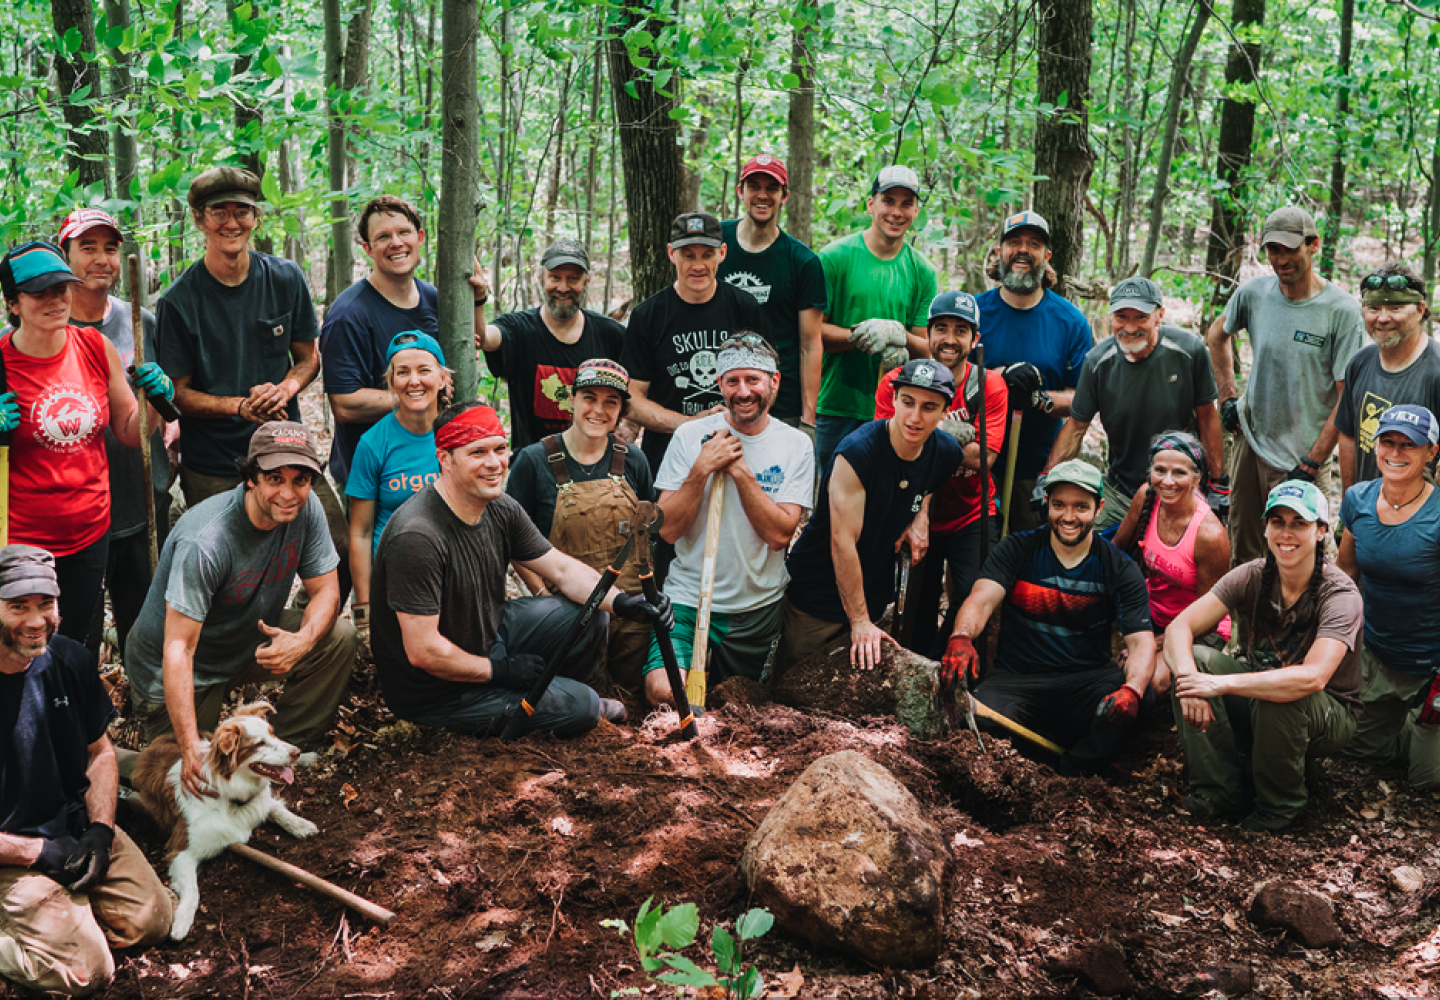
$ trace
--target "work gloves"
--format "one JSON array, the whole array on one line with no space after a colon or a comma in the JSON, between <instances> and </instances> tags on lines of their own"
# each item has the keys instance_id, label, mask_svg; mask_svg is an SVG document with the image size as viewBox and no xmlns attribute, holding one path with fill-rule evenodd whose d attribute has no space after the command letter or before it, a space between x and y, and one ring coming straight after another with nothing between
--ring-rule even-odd
<instances>
[{"instance_id":1,"label":"work gloves","mask_svg":"<svg viewBox=\"0 0 1440 1000\"><path fill-rule=\"evenodd\" d=\"M962 688L967 674L978 679L980 668L979 656L970 636L956 633L949 638L940 666L940 679L943 692L947 695L953 695L955 691Z\"/></svg>"},{"instance_id":2,"label":"work gloves","mask_svg":"<svg viewBox=\"0 0 1440 1000\"><path fill-rule=\"evenodd\" d=\"M905 348L907 344L907 331L905 326L898 321L886 319L867 319L856 325L850 332L848 340L856 349L868 354L880 354L888 348Z\"/></svg>"},{"instance_id":3,"label":"work gloves","mask_svg":"<svg viewBox=\"0 0 1440 1000\"><path fill-rule=\"evenodd\" d=\"M129 379L131 385L139 389L148 399L163 398L167 400L173 400L175 392L173 382L158 365L152 362L147 362L134 370Z\"/></svg>"},{"instance_id":4,"label":"work gloves","mask_svg":"<svg viewBox=\"0 0 1440 1000\"><path fill-rule=\"evenodd\" d=\"M107 873L114 839L114 829L106 824L93 822L81 833L76 850L65 863L65 869L76 876L70 887L72 892L81 892L102 880Z\"/></svg>"},{"instance_id":5,"label":"work gloves","mask_svg":"<svg viewBox=\"0 0 1440 1000\"><path fill-rule=\"evenodd\" d=\"M1126 683L1102 700L1097 707L1096 716L1112 724L1121 724L1134 722L1137 717L1141 699L1139 693Z\"/></svg>"},{"instance_id":6,"label":"work gloves","mask_svg":"<svg viewBox=\"0 0 1440 1000\"><path fill-rule=\"evenodd\" d=\"M521 653L505 657L494 657L490 658L492 675L490 682L504 688L522 691L529 691L544 673L546 666L544 658L538 655Z\"/></svg>"},{"instance_id":7,"label":"work gloves","mask_svg":"<svg viewBox=\"0 0 1440 1000\"><path fill-rule=\"evenodd\" d=\"M1008 389L1009 409L1014 410L1028 409L1047 414L1053 412L1054 404L1048 393L1043 390L1043 376L1036 366L1027 362L1017 362L1006 367L1001 371Z\"/></svg>"},{"instance_id":8,"label":"work gloves","mask_svg":"<svg viewBox=\"0 0 1440 1000\"><path fill-rule=\"evenodd\" d=\"M1031 495L1029 503L1030 508L1033 513L1043 515L1047 506L1047 497L1045 489L1047 478L1046 473L1040 473L1037 478L1036 483Z\"/></svg>"},{"instance_id":9,"label":"work gloves","mask_svg":"<svg viewBox=\"0 0 1440 1000\"><path fill-rule=\"evenodd\" d=\"M0 395L0 433L7 433L15 430L19 425L21 418L21 413L15 392L6 392Z\"/></svg>"},{"instance_id":10,"label":"work gloves","mask_svg":"<svg viewBox=\"0 0 1440 1000\"><path fill-rule=\"evenodd\" d=\"M75 838L68 836L44 837L40 854L31 866L32 870L47 877L64 886L69 887L81 877L81 872L68 867L68 861L79 851L79 843Z\"/></svg>"},{"instance_id":11,"label":"work gloves","mask_svg":"<svg viewBox=\"0 0 1440 1000\"><path fill-rule=\"evenodd\" d=\"M976 434L975 427L958 414L951 412L940 422L939 429L952 437L964 448L974 441Z\"/></svg>"},{"instance_id":12,"label":"work gloves","mask_svg":"<svg viewBox=\"0 0 1440 1000\"><path fill-rule=\"evenodd\" d=\"M1435 725L1440 724L1440 673L1436 673L1424 694L1418 721L1424 725Z\"/></svg>"},{"instance_id":13,"label":"work gloves","mask_svg":"<svg viewBox=\"0 0 1440 1000\"><path fill-rule=\"evenodd\" d=\"M663 593L658 594L658 600L652 605L644 596L621 593L614 600L612 606L615 614L622 618L645 623L661 628L667 632L673 630L675 623L674 611L669 597Z\"/></svg>"},{"instance_id":14,"label":"work gloves","mask_svg":"<svg viewBox=\"0 0 1440 1000\"><path fill-rule=\"evenodd\" d=\"M881 360L881 372L885 373L897 368L901 367L909 361L909 353L907 347L886 347L882 353Z\"/></svg>"},{"instance_id":15,"label":"work gloves","mask_svg":"<svg viewBox=\"0 0 1440 1000\"><path fill-rule=\"evenodd\" d=\"M1237 398L1232 397L1220 403L1219 412L1222 427L1233 434L1239 434L1241 430L1241 423Z\"/></svg>"},{"instance_id":16,"label":"work gloves","mask_svg":"<svg viewBox=\"0 0 1440 1000\"><path fill-rule=\"evenodd\" d=\"M1223 525L1227 523L1231 506L1231 489L1228 475L1208 478L1205 496L1208 505Z\"/></svg>"},{"instance_id":17,"label":"work gloves","mask_svg":"<svg viewBox=\"0 0 1440 1000\"><path fill-rule=\"evenodd\" d=\"M1314 483L1316 479L1316 475L1315 470L1312 470L1303 464L1297 464L1287 473L1286 480L1298 480L1310 483Z\"/></svg>"}]
</instances>

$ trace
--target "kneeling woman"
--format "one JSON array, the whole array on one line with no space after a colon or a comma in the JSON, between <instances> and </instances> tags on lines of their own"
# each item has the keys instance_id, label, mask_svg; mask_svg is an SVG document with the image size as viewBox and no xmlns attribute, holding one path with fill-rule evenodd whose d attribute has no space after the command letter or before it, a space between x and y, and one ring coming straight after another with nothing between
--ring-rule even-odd
<instances>
[{"instance_id":1,"label":"kneeling woman","mask_svg":"<svg viewBox=\"0 0 1440 1000\"><path fill-rule=\"evenodd\" d=\"M1251 810L1242 825L1246 830L1279 832L1291 826L1309 802L1305 779L1307 761L1339 754L1354 736L1361 683L1359 646L1363 603L1352 581L1322 555L1329 518L1327 501L1316 485L1290 479L1270 491L1264 515L1267 556L1234 568L1172 622L1166 632L1164 656L1174 684L1174 710L1190 774L1191 792L1185 808L1197 819L1215 819ZM1239 659L1195 642L1212 631L1227 613L1233 615L1241 648ZM1253 778L1254 804L1245 801L1246 768ZM1157 687L1169 680L1160 672Z\"/></svg>"},{"instance_id":2,"label":"kneeling woman","mask_svg":"<svg viewBox=\"0 0 1440 1000\"><path fill-rule=\"evenodd\" d=\"M602 572L624 543L622 528L632 517L638 502L655 500L652 473L642 450L615 440L614 432L628 404L628 373L621 365L606 359L592 359L579 366L572 390L572 425L562 433L545 438L521 450L513 462L506 490L526 511L536 526L557 549ZM643 670L652 628L644 623L612 618L607 658L609 678L636 698L643 697ZM615 585L626 594L642 593L634 559L627 563ZM549 583L524 570L519 570L527 585L537 594L550 593Z\"/></svg>"},{"instance_id":3,"label":"kneeling woman","mask_svg":"<svg viewBox=\"0 0 1440 1000\"><path fill-rule=\"evenodd\" d=\"M1338 565L1359 583L1365 607L1363 714L1347 756L1388 764L1408 761L1409 781L1418 788L1440 784L1440 714L1433 703L1440 692L1440 608L1433 597L1433 582L1440 577L1440 491L1425 481L1425 471L1436 458L1440 429L1434 413L1421 406L1401 405L1383 412L1375 434L1375 459L1382 478L1354 485L1347 491L1340 511L1347 530L1339 546ZM1418 696L1421 706L1418 718L1410 725L1410 711Z\"/></svg>"}]
</instances>

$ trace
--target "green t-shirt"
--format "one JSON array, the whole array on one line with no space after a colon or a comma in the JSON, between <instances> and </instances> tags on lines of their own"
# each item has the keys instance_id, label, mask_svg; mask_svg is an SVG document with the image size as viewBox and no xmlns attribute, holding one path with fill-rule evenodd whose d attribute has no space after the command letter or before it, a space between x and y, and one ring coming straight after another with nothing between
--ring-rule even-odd
<instances>
[{"instance_id":1,"label":"green t-shirt","mask_svg":"<svg viewBox=\"0 0 1440 1000\"><path fill-rule=\"evenodd\" d=\"M893 319L911 327L927 325L929 306L939 291L936 268L908 243L892 260L881 260L868 249L862 232L841 238L820 251L829 303L828 322L850 328L867 319ZM818 405L818 414L866 420L874 415L874 395L878 385L880 356L853 351L825 355Z\"/></svg>"}]
</instances>

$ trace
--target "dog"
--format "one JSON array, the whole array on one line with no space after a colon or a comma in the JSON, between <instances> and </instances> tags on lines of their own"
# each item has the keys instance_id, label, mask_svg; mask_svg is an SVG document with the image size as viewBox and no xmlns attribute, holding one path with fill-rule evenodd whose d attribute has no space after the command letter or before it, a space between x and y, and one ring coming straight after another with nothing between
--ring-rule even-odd
<instances>
[{"instance_id":1,"label":"dog","mask_svg":"<svg viewBox=\"0 0 1440 1000\"><path fill-rule=\"evenodd\" d=\"M182 941L191 930L199 903L198 866L235 843L247 843L253 831L268 819L296 838L307 838L319 832L317 825L291 812L273 792L273 785L294 783L293 764L302 756L298 748L277 738L266 718L274 709L263 701L241 706L219 725L203 750L203 777L218 797L193 796L181 786L181 749L173 734L159 738L139 755L132 782L144 805L168 833L169 879L178 901L169 937Z\"/></svg>"}]
</instances>

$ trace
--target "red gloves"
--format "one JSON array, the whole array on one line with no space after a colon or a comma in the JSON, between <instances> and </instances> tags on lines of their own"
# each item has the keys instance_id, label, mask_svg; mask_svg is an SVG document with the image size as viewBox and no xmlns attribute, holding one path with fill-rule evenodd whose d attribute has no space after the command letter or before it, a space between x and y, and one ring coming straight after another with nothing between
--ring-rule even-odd
<instances>
[{"instance_id":1,"label":"red gloves","mask_svg":"<svg viewBox=\"0 0 1440 1000\"><path fill-rule=\"evenodd\" d=\"M1440 706L1437 706L1437 701L1440 701L1440 673L1437 672L1424 696L1418 720L1420 724L1431 725L1440 724Z\"/></svg>"},{"instance_id":2,"label":"red gloves","mask_svg":"<svg viewBox=\"0 0 1440 1000\"><path fill-rule=\"evenodd\" d=\"M954 634L948 640L945 653L941 661L940 674L942 689L949 694L963 686L964 678L967 672L973 677L978 678L980 667L979 658L971 637L961 634Z\"/></svg>"},{"instance_id":3,"label":"red gloves","mask_svg":"<svg viewBox=\"0 0 1440 1000\"><path fill-rule=\"evenodd\" d=\"M1141 697L1135 689L1126 684L1104 698L1097 708L1097 716L1102 716L1110 723L1125 723L1132 722L1137 718Z\"/></svg>"}]
</instances>

